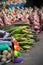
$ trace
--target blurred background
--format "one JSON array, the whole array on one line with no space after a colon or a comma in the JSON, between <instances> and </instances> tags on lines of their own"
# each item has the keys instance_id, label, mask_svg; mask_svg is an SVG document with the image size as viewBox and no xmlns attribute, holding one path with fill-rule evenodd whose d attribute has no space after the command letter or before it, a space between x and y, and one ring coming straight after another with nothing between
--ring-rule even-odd
<instances>
[{"instance_id":1,"label":"blurred background","mask_svg":"<svg viewBox=\"0 0 43 65\"><path fill-rule=\"evenodd\" d=\"M29 6L34 6L34 5L38 7L43 6L43 0L27 0L26 5Z\"/></svg>"}]
</instances>

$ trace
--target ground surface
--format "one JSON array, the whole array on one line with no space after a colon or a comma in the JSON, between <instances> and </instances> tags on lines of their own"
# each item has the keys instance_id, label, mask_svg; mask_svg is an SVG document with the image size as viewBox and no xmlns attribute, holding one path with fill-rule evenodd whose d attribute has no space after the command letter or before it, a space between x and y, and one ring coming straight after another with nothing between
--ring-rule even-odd
<instances>
[{"instance_id":1,"label":"ground surface","mask_svg":"<svg viewBox=\"0 0 43 65\"><path fill-rule=\"evenodd\" d=\"M13 64L15 63L10 63L6 65L43 65L43 32L38 36L40 37L40 41L35 44L33 48L32 46L32 48L29 52L25 53L23 53L23 57L24 59L23 63L18 64L20 63Z\"/></svg>"}]
</instances>

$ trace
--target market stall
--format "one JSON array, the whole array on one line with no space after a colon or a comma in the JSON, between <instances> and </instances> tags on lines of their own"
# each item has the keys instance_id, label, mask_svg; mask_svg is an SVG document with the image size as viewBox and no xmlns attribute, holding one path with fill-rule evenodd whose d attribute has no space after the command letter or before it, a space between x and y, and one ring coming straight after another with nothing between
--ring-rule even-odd
<instances>
[{"instance_id":1,"label":"market stall","mask_svg":"<svg viewBox=\"0 0 43 65\"><path fill-rule=\"evenodd\" d=\"M3 63L8 63L12 61L14 63L19 63L23 61L22 53L25 51L29 50L38 40L38 35L41 31L43 27L41 24L43 24L43 7L40 9L36 7L32 8L33 7L26 8L28 7L24 7L25 3L23 2L24 3L20 2L18 3L17 1L17 3L12 0L13 1L10 0L5 2L5 0L2 0L0 4L1 5L2 5L0 9L0 61L1 63L5 62Z\"/></svg>"}]
</instances>

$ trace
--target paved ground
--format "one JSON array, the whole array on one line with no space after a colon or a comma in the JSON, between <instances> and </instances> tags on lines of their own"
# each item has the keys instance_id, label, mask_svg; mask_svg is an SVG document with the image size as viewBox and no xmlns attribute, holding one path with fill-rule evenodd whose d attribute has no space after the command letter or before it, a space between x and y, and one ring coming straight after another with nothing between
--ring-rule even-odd
<instances>
[{"instance_id":1,"label":"paved ground","mask_svg":"<svg viewBox=\"0 0 43 65\"><path fill-rule=\"evenodd\" d=\"M10 65L43 65L43 32L38 36L40 37L40 41L35 44L33 48L32 46L32 49L27 53L23 53L24 60L23 63L18 64L16 63L17 64L11 63L7 64Z\"/></svg>"}]
</instances>

